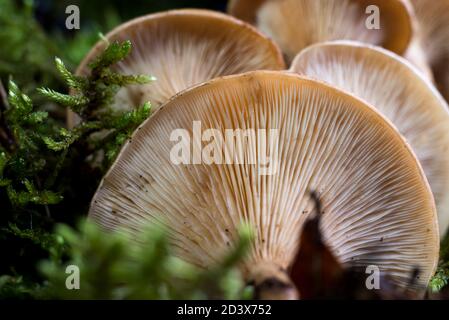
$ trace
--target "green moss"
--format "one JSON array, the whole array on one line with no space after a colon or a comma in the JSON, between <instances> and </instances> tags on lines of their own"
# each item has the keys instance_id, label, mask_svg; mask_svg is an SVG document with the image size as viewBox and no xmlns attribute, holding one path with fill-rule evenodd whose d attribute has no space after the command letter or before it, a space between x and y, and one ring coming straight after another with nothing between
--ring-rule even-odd
<instances>
[{"instance_id":1,"label":"green moss","mask_svg":"<svg viewBox=\"0 0 449 320\"><path fill-rule=\"evenodd\" d=\"M248 293L244 289L244 284L236 267L237 262L242 258L249 247L251 235L244 227L235 248L222 262L208 270L201 270L176 258L172 255L165 231L163 227L152 226L135 238L124 232L105 233L93 224L83 221L77 231L64 225L58 227L56 233L61 238L66 249L67 258L63 264L59 257L40 263L40 269L48 280L46 287L38 289L37 294L42 298L73 299L194 299L223 298L234 299L243 297ZM68 290L66 286L67 275L66 266L75 266L79 268L79 290Z\"/></svg>"}]
</instances>

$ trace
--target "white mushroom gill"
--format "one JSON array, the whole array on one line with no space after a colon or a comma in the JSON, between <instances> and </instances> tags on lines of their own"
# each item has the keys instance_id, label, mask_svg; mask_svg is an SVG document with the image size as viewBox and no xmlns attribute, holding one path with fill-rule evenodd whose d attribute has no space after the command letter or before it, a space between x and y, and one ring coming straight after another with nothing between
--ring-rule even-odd
<instances>
[{"instance_id":1,"label":"white mushroom gill","mask_svg":"<svg viewBox=\"0 0 449 320\"><path fill-rule=\"evenodd\" d=\"M421 292L435 270L438 257L439 241L436 214L432 195L419 163L405 141L388 121L364 102L325 84L283 72L265 71L218 79L186 91L172 99L138 129L103 180L93 200L89 214L91 219L108 229L125 228L138 231L147 223L163 222L167 225L171 242L180 257L198 266L207 267L219 260L235 239L237 229L244 220L255 228L256 238L248 258L241 267L246 276L258 265L267 261L285 269L292 263L298 244L301 227L314 207L309 195L310 190L318 191L324 206L322 231L325 239L342 263L357 266L376 265L399 285L407 286L413 269L419 267L420 277L412 289ZM260 163L175 165L169 157L175 143L169 140L174 129L186 129L191 135L193 121L201 121L203 130L213 128L221 132L227 129L275 129L279 134L274 148L264 146L260 138L249 140L247 147L240 150L242 158L271 151L279 169L272 175L260 175ZM226 143L224 149L232 147Z\"/></svg>"},{"instance_id":2,"label":"white mushroom gill","mask_svg":"<svg viewBox=\"0 0 449 320\"><path fill-rule=\"evenodd\" d=\"M150 74L158 80L147 85L123 88L117 95L114 105L116 109L129 109L140 105L147 101L151 101L154 111L175 94L191 86L220 76L240 73L255 70L279 70L285 67L280 51L270 40L259 33L252 27L238 20L223 14L205 10L184 9L170 11L138 18L120 26L106 36L111 40L131 40L133 47L131 54L122 62L118 63L117 70L124 74ZM99 43L85 59L77 72L86 73L86 64L103 45Z\"/></svg>"},{"instance_id":3,"label":"white mushroom gill","mask_svg":"<svg viewBox=\"0 0 449 320\"><path fill-rule=\"evenodd\" d=\"M415 68L402 58L381 48L369 47L360 43L345 41L336 41L316 45L309 48L300 53L292 64L291 71L324 81L349 92L366 101L377 109L389 119L405 137L412 147L421 163L433 191L439 217L440 233L443 237L449 224L449 108L442 97L429 81L425 80Z\"/></svg>"}]
</instances>

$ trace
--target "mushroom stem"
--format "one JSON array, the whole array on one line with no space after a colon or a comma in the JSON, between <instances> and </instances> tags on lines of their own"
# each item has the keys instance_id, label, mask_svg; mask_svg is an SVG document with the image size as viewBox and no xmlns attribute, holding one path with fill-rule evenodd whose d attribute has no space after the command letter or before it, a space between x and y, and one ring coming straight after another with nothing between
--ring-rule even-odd
<instances>
[{"instance_id":1,"label":"mushroom stem","mask_svg":"<svg viewBox=\"0 0 449 320\"><path fill-rule=\"evenodd\" d=\"M255 289L254 295L255 299L262 300L295 300L299 298L299 293L296 287L291 280L285 269L274 263L265 261L255 266L250 273L249 278L249 283L253 284Z\"/></svg>"}]
</instances>

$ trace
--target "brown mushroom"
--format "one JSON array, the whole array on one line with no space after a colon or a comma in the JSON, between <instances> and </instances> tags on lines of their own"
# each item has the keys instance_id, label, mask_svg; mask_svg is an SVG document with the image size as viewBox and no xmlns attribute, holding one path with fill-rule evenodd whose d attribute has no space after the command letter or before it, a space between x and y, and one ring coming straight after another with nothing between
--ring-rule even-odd
<instances>
[{"instance_id":1,"label":"brown mushroom","mask_svg":"<svg viewBox=\"0 0 449 320\"><path fill-rule=\"evenodd\" d=\"M413 6L418 24L419 30L417 37L417 41L421 42L426 57L426 61L430 66L436 83L440 91L448 102L449 100L449 23L449 0L434 0L430 1L424 0L410 0Z\"/></svg>"},{"instance_id":2,"label":"brown mushroom","mask_svg":"<svg viewBox=\"0 0 449 320\"><path fill-rule=\"evenodd\" d=\"M154 111L163 103L175 94L191 86L219 76L235 74L255 70L281 70L286 68L280 51L274 43L260 33L253 27L230 16L216 12L205 10L183 9L148 15L130 21L118 27L105 36L111 41L118 41L130 40L134 46L130 55L116 66L117 71L126 74L150 74L158 80L147 85L126 87L118 93L113 108L124 110L138 106L150 100ZM88 65L105 47L105 42L100 40L87 55L81 63L77 71L77 75L84 75L89 72ZM74 116L72 112L69 116L69 125L73 124Z\"/></svg>"},{"instance_id":3,"label":"brown mushroom","mask_svg":"<svg viewBox=\"0 0 449 320\"><path fill-rule=\"evenodd\" d=\"M407 143L388 120L363 101L326 84L284 72L260 71L213 80L179 94L165 104L134 133L101 183L91 205L89 217L106 229L113 230L123 228L137 233L148 223L162 223L166 225L176 254L186 261L205 268L217 262L235 241L238 226L244 221L255 228L255 239L250 253L240 267L247 280L272 280L279 285L279 297L295 297L291 283L285 275L293 259L298 246L298 236L302 226L314 208L308 192L316 189L323 204L322 227L324 239L342 264L361 268L375 264L399 286L408 286L410 273L416 266L421 270L420 277L410 289L422 293L435 269L438 260L439 240L436 213L433 197L420 165ZM236 151L231 162L222 160L230 149ZM183 146L182 162L174 161L173 155L180 156L178 146ZM244 141L236 138L236 131L248 138ZM209 161L211 146L214 151L214 161ZM268 162L274 171L264 171ZM269 162L258 158L266 155ZM257 134L244 135L248 130Z\"/></svg>"},{"instance_id":4,"label":"brown mushroom","mask_svg":"<svg viewBox=\"0 0 449 320\"><path fill-rule=\"evenodd\" d=\"M410 6L406 1L400 0L260 0L256 1L250 0L230 0L228 8L229 12L239 18L254 24L262 31L274 39L285 53L288 61L292 60L296 54L304 48L315 43L324 41L345 39L361 41L382 46L397 53L401 54L405 52L412 36L413 30L410 14ZM370 6L377 6L380 20L380 29L368 29L366 23L370 15Z\"/></svg>"},{"instance_id":5,"label":"brown mushroom","mask_svg":"<svg viewBox=\"0 0 449 320\"><path fill-rule=\"evenodd\" d=\"M389 119L405 137L415 152L422 165L431 186L435 199L439 217L440 233L443 237L449 225L449 109L444 99L429 81L406 60L384 49L350 41L336 41L311 46L300 53L295 59L291 67L291 71L317 79L323 80L330 84L347 91L366 101L377 109Z\"/></svg>"},{"instance_id":6,"label":"brown mushroom","mask_svg":"<svg viewBox=\"0 0 449 320\"><path fill-rule=\"evenodd\" d=\"M418 68L427 79L433 83L434 81L433 73L428 62L420 37L416 36L411 42L409 47L404 55L405 58L411 62L414 66Z\"/></svg>"}]
</instances>

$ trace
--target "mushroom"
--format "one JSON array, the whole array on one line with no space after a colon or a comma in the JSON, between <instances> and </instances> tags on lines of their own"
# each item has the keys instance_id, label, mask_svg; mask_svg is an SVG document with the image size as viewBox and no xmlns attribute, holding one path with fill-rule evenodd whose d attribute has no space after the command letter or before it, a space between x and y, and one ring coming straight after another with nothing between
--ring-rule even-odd
<instances>
[{"instance_id":1,"label":"mushroom","mask_svg":"<svg viewBox=\"0 0 449 320\"><path fill-rule=\"evenodd\" d=\"M166 225L171 243L178 257L205 269L219 261L235 240L238 228L243 221L254 227L255 238L250 252L241 266L242 273L248 281L258 284L275 283L280 297L295 297L291 282L286 274L295 255L301 227L314 209L314 204L309 195L310 189L318 192L323 205L322 220L323 237L343 265L363 268L375 264L399 286L408 287L411 271L418 266L421 275L410 289L417 293L422 293L435 269L438 257L439 241L436 213L433 197L421 167L409 146L389 121L365 102L323 83L285 72L257 71L239 75L219 78L182 92L165 104L134 133L101 183L91 203L89 218L108 230L126 229L137 233L148 223L162 223ZM185 150L181 155L179 145Z\"/></svg>"},{"instance_id":2,"label":"mushroom","mask_svg":"<svg viewBox=\"0 0 449 320\"><path fill-rule=\"evenodd\" d=\"M254 24L262 31L274 39L279 45L290 62L299 51L312 44L323 41L344 39L357 40L373 44L381 45L388 49L400 54L404 53L408 46L413 32L409 11L410 7L407 2L400 0L260 0L256 1L250 0L231 0L228 5L228 11L233 15ZM371 21L370 14L379 14L380 28L376 29L368 28L366 23ZM380 11L371 11L375 5Z\"/></svg>"},{"instance_id":3,"label":"mushroom","mask_svg":"<svg viewBox=\"0 0 449 320\"><path fill-rule=\"evenodd\" d=\"M420 38L416 36L411 42L409 47L404 55L405 58L411 62L414 66L418 68L427 79L433 83L434 83L434 79L432 71L429 64L428 64L426 55L423 46L422 42Z\"/></svg>"},{"instance_id":4,"label":"mushroom","mask_svg":"<svg viewBox=\"0 0 449 320\"><path fill-rule=\"evenodd\" d=\"M411 145L422 165L434 194L439 218L440 233L443 237L449 225L449 109L444 99L429 81L406 60L384 49L350 41L335 41L312 46L304 50L297 56L292 64L291 71L314 78L319 79L353 94L369 103L387 117L398 129Z\"/></svg>"},{"instance_id":5,"label":"mushroom","mask_svg":"<svg viewBox=\"0 0 449 320\"><path fill-rule=\"evenodd\" d=\"M281 70L286 68L280 50L271 40L264 36L251 26L230 16L212 11L204 10L184 9L152 14L135 19L119 26L109 33L106 38L111 41L131 40L133 47L131 54L123 61L117 64L116 69L125 74L150 74L158 80L147 85L133 86L121 89L117 95L113 107L120 110L126 110L150 101L154 111L163 103L175 94L191 86L219 76L235 74L255 70ZM77 70L77 75L85 75L89 72L88 65L105 47L105 41L99 41L84 59ZM70 112L68 122L71 127L75 121L74 114Z\"/></svg>"},{"instance_id":6,"label":"mushroom","mask_svg":"<svg viewBox=\"0 0 449 320\"><path fill-rule=\"evenodd\" d=\"M421 43L428 63L432 69L436 84L447 101L449 101L449 44L449 0L434 0L430 1L422 0L411 0L415 13L419 28L418 39Z\"/></svg>"}]
</instances>

